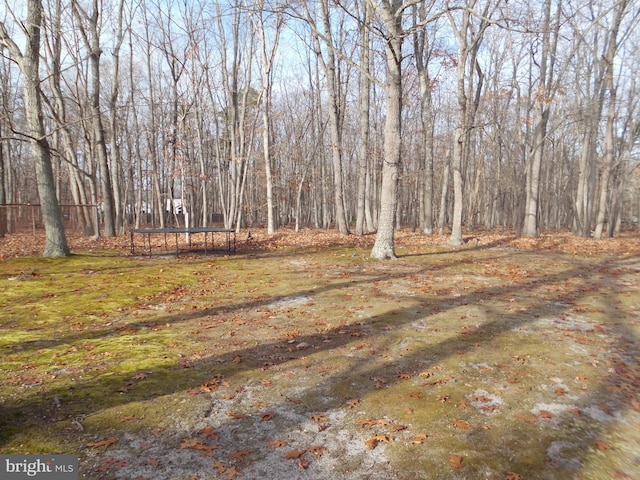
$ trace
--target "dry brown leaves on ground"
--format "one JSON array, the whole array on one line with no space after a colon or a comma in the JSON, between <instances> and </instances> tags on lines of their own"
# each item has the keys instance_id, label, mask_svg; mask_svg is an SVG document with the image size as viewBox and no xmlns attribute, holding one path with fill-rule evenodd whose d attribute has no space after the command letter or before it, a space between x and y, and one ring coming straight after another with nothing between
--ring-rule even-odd
<instances>
[{"instance_id":1,"label":"dry brown leaves on ground","mask_svg":"<svg viewBox=\"0 0 640 480\"><path fill-rule=\"evenodd\" d=\"M599 240L574 236L568 232L552 232L544 233L537 238L518 238L513 232L502 230L470 232L465 236L466 246L476 248L499 247L532 250L551 250L577 254L640 255L640 231L628 231L618 234L614 237ZM272 235L268 235L265 229L256 229L250 228L237 233L237 252L267 250L275 250L286 247L302 248L323 247L334 245L351 246L355 248L369 248L373 246L376 234L358 235L340 235L334 230L304 229L297 232L291 229L281 229ZM30 232L12 233L0 238L0 259L29 255L41 255L45 241L43 231ZM126 234L111 238L103 237L87 237L70 231L67 236L71 250L112 250L126 253L130 251L129 236ZM448 235L427 235L409 230L401 230L395 232L395 245L401 248L422 245L445 246L449 239ZM164 242L159 235L154 241L159 246Z\"/></svg>"}]
</instances>

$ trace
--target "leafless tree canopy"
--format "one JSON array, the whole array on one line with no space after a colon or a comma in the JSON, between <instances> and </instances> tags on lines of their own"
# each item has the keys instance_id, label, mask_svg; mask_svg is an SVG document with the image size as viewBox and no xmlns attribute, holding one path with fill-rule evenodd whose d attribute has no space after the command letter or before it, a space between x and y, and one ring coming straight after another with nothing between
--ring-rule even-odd
<instances>
[{"instance_id":1,"label":"leafless tree canopy","mask_svg":"<svg viewBox=\"0 0 640 480\"><path fill-rule=\"evenodd\" d=\"M78 205L78 221L85 233L111 236L140 225L222 226L239 229L249 226L334 228L343 234L377 232L373 257L394 257L393 236L398 227L451 233L450 244L461 244L465 229L505 227L525 236L535 236L545 229L569 228L579 236L609 237L622 228L635 228L640 217L640 138L638 76L640 48L639 0L547 0L536 2L493 0L303 0L294 2L250 1L31 0L27 3L0 0L0 205L42 204L45 218L61 214L53 203ZM12 208L0 208L0 235L15 228ZM40 28L33 28L28 19L33 8L41 12ZM48 167L52 172L51 197L42 189Z\"/></svg>"}]
</instances>

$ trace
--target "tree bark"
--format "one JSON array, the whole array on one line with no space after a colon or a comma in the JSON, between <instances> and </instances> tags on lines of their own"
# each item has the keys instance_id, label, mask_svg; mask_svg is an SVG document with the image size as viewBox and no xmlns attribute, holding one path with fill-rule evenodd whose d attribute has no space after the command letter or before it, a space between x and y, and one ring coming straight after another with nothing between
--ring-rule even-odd
<instances>
[{"instance_id":1,"label":"tree bark","mask_svg":"<svg viewBox=\"0 0 640 480\"><path fill-rule=\"evenodd\" d=\"M37 185L45 231L45 245L43 253L43 257L58 257L69 256L70 252L65 233L58 201L56 194L50 147L44 126L39 74L40 48L40 39L42 19L42 5L41 0L27 0L27 18L24 25L27 40L23 54L16 43L10 38L3 22L0 22L0 43L7 48L23 74L26 120L29 131L29 138L35 162Z\"/></svg>"},{"instance_id":2,"label":"tree bark","mask_svg":"<svg viewBox=\"0 0 640 480\"><path fill-rule=\"evenodd\" d=\"M359 89L359 145L358 162L356 219L355 234L362 235L373 227L366 222L367 184L368 166L370 151L370 95L371 83L368 74L370 67L370 37L369 33L370 7L368 2L364 2L362 23L360 27L361 49Z\"/></svg>"},{"instance_id":3,"label":"tree bark","mask_svg":"<svg viewBox=\"0 0 640 480\"><path fill-rule=\"evenodd\" d=\"M533 238L539 235L538 219L540 198L540 177L550 111L554 95L554 70L560 22L559 18L561 6L558 1L555 25L552 29L551 0L545 0L544 11L542 50L539 65L540 79L537 93L535 97L536 113L532 150L529 155L526 173L526 185L525 214L523 224L523 236Z\"/></svg>"},{"instance_id":4,"label":"tree bark","mask_svg":"<svg viewBox=\"0 0 640 480\"><path fill-rule=\"evenodd\" d=\"M431 80L428 68L428 63L430 56L430 46L425 29L420 29L414 33L414 46L417 72L420 84L420 104L422 135L422 154L420 170L421 176L419 202L419 222L422 233L433 234L433 159L434 137L434 123L432 105ZM419 7L419 14L418 18L421 22L426 20L425 4L423 2Z\"/></svg>"},{"instance_id":5,"label":"tree bark","mask_svg":"<svg viewBox=\"0 0 640 480\"><path fill-rule=\"evenodd\" d=\"M614 21L608 37L608 43L605 55L602 60L604 64L604 87L609 94L607 116L605 128L604 149L604 156L600 180L600 191L594 238L601 239L603 234L604 226L606 219L611 187L610 182L616 162L615 129L617 93L613 75L614 61L618 47L617 39L621 23L626 11L628 0L622 0L616 4ZM609 223L615 222L613 211L609 211ZM607 233L613 234L613 229L608 229Z\"/></svg>"},{"instance_id":6,"label":"tree bark","mask_svg":"<svg viewBox=\"0 0 640 480\"><path fill-rule=\"evenodd\" d=\"M402 82L401 69L403 35L399 11L402 4L402 0L394 0L373 8L377 8L384 22L387 40L385 47L386 81L385 85L386 99L386 114L384 126L384 132L382 180L377 234L370 257L378 259L396 258L394 240L394 228L397 198L397 189L401 147Z\"/></svg>"}]
</instances>

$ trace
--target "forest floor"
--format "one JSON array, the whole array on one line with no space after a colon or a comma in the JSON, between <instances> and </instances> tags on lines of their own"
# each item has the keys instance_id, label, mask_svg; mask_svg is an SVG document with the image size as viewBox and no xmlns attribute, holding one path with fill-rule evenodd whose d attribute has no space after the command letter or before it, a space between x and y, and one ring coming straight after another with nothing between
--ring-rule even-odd
<instances>
[{"instance_id":1,"label":"forest floor","mask_svg":"<svg viewBox=\"0 0 640 480\"><path fill-rule=\"evenodd\" d=\"M343 237L326 231L280 232L273 236L254 229L249 240L243 231L235 255L190 253L131 256L127 236L108 239L69 238L74 254L64 259L41 259L42 239L31 235L10 235L0 241L0 453L55 453L78 454L82 479L264 479L269 480L412 479L581 479L640 479L640 231L598 241L561 233L547 234L538 239L518 239L504 231L472 234L463 248L446 247L447 237L398 232L396 261L375 261L368 257L375 236Z\"/></svg>"}]
</instances>

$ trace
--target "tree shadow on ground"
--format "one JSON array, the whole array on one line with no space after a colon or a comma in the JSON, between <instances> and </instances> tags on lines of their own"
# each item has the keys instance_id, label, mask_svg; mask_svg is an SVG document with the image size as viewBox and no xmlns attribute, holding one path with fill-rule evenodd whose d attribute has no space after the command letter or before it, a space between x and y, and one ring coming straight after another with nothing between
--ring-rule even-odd
<instances>
[{"instance_id":1,"label":"tree shadow on ground","mask_svg":"<svg viewBox=\"0 0 640 480\"><path fill-rule=\"evenodd\" d=\"M609 270L626 267L624 262L605 261L594 264L588 262L559 273L540 276L520 283L483 286L463 294L406 296L409 307L399 307L363 320L353 320L321 332L294 337L296 345L304 344L309 346L299 351L285 338L242 348L235 348L184 364L179 360L146 373L167 380L149 393L138 387L84 407L82 415L87 416L107 408L196 388L209 380L220 365L231 365L237 357L244 359L233 366L233 375L224 378L230 381L255 371L273 371L317 354L332 353L344 356L344 347L361 337L382 342L417 321L429 323L434 314L442 314L464 305L483 305L489 319L476 327L471 335L467 331L454 334L449 338L414 349L391 363L380 365L366 355L350 357L348 371L326 376L321 383L297 390L298 405L283 397L275 398L270 408L292 408L302 414L284 422L283 429L292 430L300 427L301 418L318 411L320 405L323 411L345 409L344 391L336 389L337 385L353 384L353 397L364 398L379 391L381 379L384 391L403 381L399 371L413 378L424 370L478 348L490 349L500 336L530 326L542 318L559 318L566 316L576 298L589 289ZM73 387L39 392L4 401L2 424L12 432L33 427L34 417L52 421L70 418L81 413L73 410L73 399L82 400L82 392L94 389L107 390L114 385L127 383L135 372L127 371L101 379L76 382ZM332 290L383 281L404 279L407 271L390 274L368 274L357 280L350 279L313 289L298 289L285 296L274 296L192 312L163 315L127 325L131 335L141 328L159 328L195 320L214 322L217 315L253 311L288 297L314 297ZM579 411L591 408L593 404L606 404L607 415L613 419L629 406L627 399L637 397L638 383L629 380L629 367L616 363L601 383L575 402ZM568 413L562 415L557 442L573 437L577 439L572 445L583 449L608 426L604 422L573 422ZM538 478L568 478L579 473L582 464L566 462L559 456L542 470L528 472ZM516 312L507 312L508 299L515 296L530 297L549 285L561 285L571 281L575 283L553 295L545 290L543 305L533 304ZM607 346L608 352L637 351L637 339L621 322L617 322L612 328L611 343ZM67 344L113 334L116 330L104 329L99 331L76 333L57 339L58 344ZM463 434L467 442L481 444L491 432L480 429ZM602 287L610 298L604 307L606 316L616 316L614 305L616 292L609 287ZM444 268L443 264L416 267L411 270L412 275L433 274ZM295 478L341 478L334 473L313 470ZM519 448L540 449L539 438L520 439ZM369 478L385 478L390 472L405 478L407 472L394 472L393 467L383 466L379 477L374 471ZM216 424L218 431L232 431L236 426L235 419ZM412 478L454 478L431 473L421 477L419 471L412 471ZM56 407L51 398L65 398L62 407ZM208 409L204 409L201 421L206 422ZM611 385L617 385L621 392L611 392ZM549 475L548 468L553 468L557 476ZM455 262L466 263L469 259L463 258ZM514 470L520 465L515 459ZM322 468L320 461L314 468ZM323 395L319 402L313 399Z\"/></svg>"}]
</instances>

